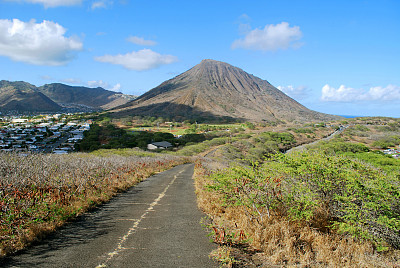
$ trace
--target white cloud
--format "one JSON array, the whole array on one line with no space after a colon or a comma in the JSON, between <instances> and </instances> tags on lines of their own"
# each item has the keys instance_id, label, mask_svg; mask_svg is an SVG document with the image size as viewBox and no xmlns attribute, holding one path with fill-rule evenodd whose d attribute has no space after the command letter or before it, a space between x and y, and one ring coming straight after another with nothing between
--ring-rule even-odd
<instances>
[{"instance_id":1,"label":"white cloud","mask_svg":"<svg viewBox=\"0 0 400 268\"><path fill-rule=\"evenodd\" d=\"M6 1L19 2L25 2L37 4L43 4L45 8L48 8L62 6L70 6L77 5L81 4L83 0L8 0Z\"/></svg>"},{"instance_id":2,"label":"white cloud","mask_svg":"<svg viewBox=\"0 0 400 268\"><path fill-rule=\"evenodd\" d=\"M299 27L297 26L290 27L287 22L283 22L275 25L271 24L265 26L264 29L255 29L250 31L246 34L244 38L235 40L232 45L233 49L241 48L246 49L268 51L274 51L280 49L287 49L291 47L296 48L300 47L303 44L297 41L302 38L302 33Z\"/></svg>"},{"instance_id":3,"label":"white cloud","mask_svg":"<svg viewBox=\"0 0 400 268\"><path fill-rule=\"evenodd\" d=\"M251 19L247 14L242 14L241 17L240 15L238 20L239 26L239 34L241 35L245 35L251 31L251 28L250 23Z\"/></svg>"},{"instance_id":4,"label":"white cloud","mask_svg":"<svg viewBox=\"0 0 400 268\"><path fill-rule=\"evenodd\" d=\"M142 71L156 68L162 65L170 64L177 61L177 57L170 55L162 55L149 49L143 49L136 52L135 51L122 55L123 54L113 55L106 55L98 57L94 57L96 61L114 64L121 65L127 69L131 70Z\"/></svg>"},{"instance_id":5,"label":"white cloud","mask_svg":"<svg viewBox=\"0 0 400 268\"><path fill-rule=\"evenodd\" d=\"M118 92L120 92L121 87L122 86L118 83L113 86L112 86L108 83L101 80L96 80L98 81L93 80L95 81L88 81L87 84L88 86L93 88L97 87L101 87L108 90Z\"/></svg>"},{"instance_id":6,"label":"white cloud","mask_svg":"<svg viewBox=\"0 0 400 268\"><path fill-rule=\"evenodd\" d=\"M291 85L287 86L278 86L277 88L283 92L287 95L293 98L298 100L306 98L308 96L309 90L306 86L301 86L295 87Z\"/></svg>"},{"instance_id":7,"label":"white cloud","mask_svg":"<svg viewBox=\"0 0 400 268\"><path fill-rule=\"evenodd\" d=\"M395 85L389 85L385 87L377 86L379 87L372 87L367 91L363 89L356 89L348 87L342 85L337 89L332 87L327 84L322 89L321 101L347 102L362 101L391 101L400 100L400 87Z\"/></svg>"},{"instance_id":8,"label":"white cloud","mask_svg":"<svg viewBox=\"0 0 400 268\"><path fill-rule=\"evenodd\" d=\"M109 88L109 90L117 92L122 92L120 91L121 87L121 84L118 83L111 88Z\"/></svg>"},{"instance_id":9,"label":"white cloud","mask_svg":"<svg viewBox=\"0 0 400 268\"><path fill-rule=\"evenodd\" d=\"M94 1L91 6L91 9L105 8L109 7L108 6L113 4L113 1L107 0L102 0L98 1Z\"/></svg>"},{"instance_id":10,"label":"white cloud","mask_svg":"<svg viewBox=\"0 0 400 268\"><path fill-rule=\"evenodd\" d=\"M33 20L26 22L16 19L11 20L0 20L0 56L6 56L13 60L38 65L64 65L73 58L72 52L82 50L83 46L82 42L76 37L68 37L64 36L66 32L65 28L58 24L50 21L44 21L41 23L37 23Z\"/></svg>"},{"instance_id":11,"label":"white cloud","mask_svg":"<svg viewBox=\"0 0 400 268\"><path fill-rule=\"evenodd\" d=\"M131 36L127 38L127 42L128 41L135 44L145 46L153 46L157 44L155 41L149 40L145 40L144 38L135 36Z\"/></svg>"},{"instance_id":12,"label":"white cloud","mask_svg":"<svg viewBox=\"0 0 400 268\"><path fill-rule=\"evenodd\" d=\"M66 78L60 80L61 82L66 83L72 85L80 85L87 86L93 88L95 88L100 87L111 91L120 92L121 86L120 82L114 85L111 85L108 83L102 80L93 80L85 82L78 78Z\"/></svg>"}]
</instances>

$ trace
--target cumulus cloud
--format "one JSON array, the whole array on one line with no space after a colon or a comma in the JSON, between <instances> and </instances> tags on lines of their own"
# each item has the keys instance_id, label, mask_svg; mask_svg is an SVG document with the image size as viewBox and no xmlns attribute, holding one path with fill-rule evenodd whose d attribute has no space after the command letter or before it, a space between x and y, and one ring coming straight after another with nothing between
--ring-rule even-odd
<instances>
[{"instance_id":1,"label":"cumulus cloud","mask_svg":"<svg viewBox=\"0 0 400 268\"><path fill-rule=\"evenodd\" d=\"M81 4L83 0L8 0L6 1L19 2L26 2L31 3L40 4L44 5L45 8L49 8L61 6L70 6L77 5Z\"/></svg>"},{"instance_id":2,"label":"cumulus cloud","mask_svg":"<svg viewBox=\"0 0 400 268\"><path fill-rule=\"evenodd\" d=\"M118 83L113 86L108 83L101 80L97 80L92 81L88 81L87 84L90 87L101 87L108 90L118 92L120 92L121 87L122 86Z\"/></svg>"},{"instance_id":3,"label":"cumulus cloud","mask_svg":"<svg viewBox=\"0 0 400 268\"><path fill-rule=\"evenodd\" d=\"M326 84L322 89L321 101L345 102L364 101L389 101L400 100L400 87L395 85L389 85L385 87L378 86L376 87L372 87L368 90L360 89L356 89L348 87L342 85L337 89Z\"/></svg>"},{"instance_id":4,"label":"cumulus cloud","mask_svg":"<svg viewBox=\"0 0 400 268\"><path fill-rule=\"evenodd\" d=\"M278 86L277 88L283 92L287 95L295 99L299 100L308 97L309 91L309 89L305 86L301 86L295 87L291 85L287 85L289 86Z\"/></svg>"},{"instance_id":5,"label":"cumulus cloud","mask_svg":"<svg viewBox=\"0 0 400 268\"><path fill-rule=\"evenodd\" d=\"M58 81L72 85L80 85L87 86L93 88L95 88L100 87L111 91L120 92L121 86L120 82L114 85L110 85L109 83L102 80L93 80L85 82L78 78L64 78L66 79L61 79Z\"/></svg>"},{"instance_id":6,"label":"cumulus cloud","mask_svg":"<svg viewBox=\"0 0 400 268\"><path fill-rule=\"evenodd\" d=\"M248 32L243 38L235 40L232 45L233 49L241 48L246 49L266 51L273 51L281 49L296 48L300 47L303 43L297 42L302 38L302 33L299 27L297 26L290 27L287 22L283 22L275 25L271 24L267 25L262 30L257 28Z\"/></svg>"},{"instance_id":7,"label":"cumulus cloud","mask_svg":"<svg viewBox=\"0 0 400 268\"><path fill-rule=\"evenodd\" d=\"M128 41L135 44L145 46L153 46L157 44L155 41L149 40L145 40L144 38L135 36L131 36L127 38L127 42Z\"/></svg>"},{"instance_id":8,"label":"cumulus cloud","mask_svg":"<svg viewBox=\"0 0 400 268\"><path fill-rule=\"evenodd\" d=\"M82 50L83 46L82 42L76 37L65 37L66 29L59 24L46 20L41 23L37 23L33 20L26 22L21 21L17 19L7 20L0 20L0 56L6 56L13 60L36 65L48 65L53 66L60 65L64 65L74 58L73 52Z\"/></svg>"},{"instance_id":9,"label":"cumulus cloud","mask_svg":"<svg viewBox=\"0 0 400 268\"><path fill-rule=\"evenodd\" d=\"M106 55L98 57L95 57L95 60L101 62L114 64L121 65L127 69L131 70L142 71L156 68L162 65L170 64L177 61L177 57L170 55L162 55L149 49L143 49L136 52L134 51L130 53L125 54L111 55Z\"/></svg>"}]
</instances>

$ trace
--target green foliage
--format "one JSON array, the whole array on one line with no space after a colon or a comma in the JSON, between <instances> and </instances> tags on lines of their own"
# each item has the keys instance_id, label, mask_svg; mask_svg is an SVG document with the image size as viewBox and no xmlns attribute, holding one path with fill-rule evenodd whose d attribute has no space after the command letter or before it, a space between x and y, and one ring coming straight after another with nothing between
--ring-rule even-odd
<instances>
[{"instance_id":1,"label":"green foliage","mask_svg":"<svg viewBox=\"0 0 400 268\"><path fill-rule=\"evenodd\" d=\"M245 125L248 129L254 130L255 129L255 125L254 124L250 122L246 122Z\"/></svg>"},{"instance_id":2,"label":"green foliage","mask_svg":"<svg viewBox=\"0 0 400 268\"><path fill-rule=\"evenodd\" d=\"M250 164L257 161L262 162L267 154L272 154L277 153L286 149L290 146L296 142L293 135L289 133L269 132L263 132L252 138L250 134L244 134L238 135L230 142L232 142L229 146L229 148L224 148L229 145L227 145L223 148L220 151L225 158L231 160L235 160L236 162Z\"/></svg>"},{"instance_id":3,"label":"green foliage","mask_svg":"<svg viewBox=\"0 0 400 268\"><path fill-rule=\"evenodd\" d=\"M368 132L371 130L367 127L362 125L355 125L353 128L358 131Z\"/></svg>"},{"instance_id":4,"label":"green foliage","mask_svg":"<svg viewBox=\"0 0 400 268\"><path fill-rule=\"evenodd\" d=\"M361 143L355 143L345 142L341 140L334 140L326 142L326 141L319 142L315 147L328 153L339 153L350 152L354 153L367 152L369 151L369 148L365 145Z\"/></svg>"},{"instance_id":5,"label":"green foliage","mask_svg":"<svg viewBox=\"0 0 400 268\"><path fill-rule=\"evenodd\" d=\"M161 132L156 132L138 131L129 133L122 129L118 128L111 124L103 126L93 124L89 131L84 132L84 138L81 142L77 144L77 149L80 151L84 151L89 152L100 149L134 148L135 147L146 148L148 143L154 142L167 141L172 144L179 143L175 138L173 134L169 133Z\"/></svg>"},{"instance_id":6,"label":"green foliage","mask_svg":"<svg viewBox=\"0 0 400 268\"><path fill-rule=\"evenodd\" d=\"M235 167L216 173L212 178L213 183L209 185L210 189L219 192L227 206L244 206L251 212L253 216L261 218L266 215L278 214L287 217L292 220L306 222L314 227L324 229L328 228L363 239L367 239L376 243L381 250L385 244L396 248L400 248L400 178L386 173L368 164L343 156L333 156L320 151L308 152L310 153L277 154L273 155L263 164L250 167ZM317 211L325 211L327 226L315 226L319 221Z\"/></svg>"},{"instance_id":7,"label":"green foliage","mask_svg":"<svg viewBox=\"0 0 400 268\"><path fill-rule=\"evenodd\" d=\"M296 142L294 136L290 133L282 132L264 132L262 133L256 137L260 142L264 143L267 141L272 141L277 142L277 143L282 145L283 146L294 144Z\"/></svg>"},{"instance_id":8,"label":"green foliage","mask_svg":"<svg viewBox=\"0 0 400 268\"><path fill-rule=\"evenodd\" d=\"M354 136L363 137L368 137L370 134L370 129L367 127L363 125L353 125L346 129L345 134L346 135L350 137Z\"/></svg>"},{"instance_id":9,"label":"green foliage","mask_svg":"<svg viewBox=\"0 0 400 268\"><path fill-rule=\"evenodd\" d=\"M195 143L197 143L202 142L206 140L206 138L204 134L187 134L180 138L180 140L185 144L190 142Z\"/></svg>"},{"instance_id":10,"label":"green foliage","mask_svg":"<svg viewBox=\"0 0 400 268\"><path fill-rule=\"evenodd\" d=\"M289 129L296 133L310 133L308 134L314 133L315 129L313 128L291 128Z\"/></svg>"},{"instance_id":11,"label":"green foliage","mask_svg":"<svg viewBox=\"0 0 400 268\"><path fill-rule=\"evenodd\" d=\"M359 153L354 153L348 152L344 154L352 158L356 158L365 162L373 165L382 169L388 173L388 174L392 174L397 177L400 178L400 160L393 158L392 156L383 154L381 151L373 151L369 152Z\"/></svg>"},{"instance_id":12,"label":"green foliage","mask_svg":"<svg viewBox=\"0 0 400 268\"><path fill-rule=\"evenodd\" d=\"M386 124L388 125L381 126L377 126L376 129L381 132L392 132L399 131L400 127L400 123L397 123L394 122L390 123Z\"/></svg>"},{"instance_id":13,"label":"green foliage","mask_svg":"<svg viewBox=\"0 0 400 268\"><path fill-rule=\"evenodd\" d=\"M389 135L391 136L386 136L376 141L372 144L373 147L382 149L386 149L390 147L393 147L399 144L400 144L400 136L398 135Z\"/></svg>"},{"instance_id":14,"label":"green foliage","mask_svg":"<svg viewBox=\"0 0 400 268\"><path fill-rule=\"evenodd\" d=\"M270 216L270 211L276 207L281 198L281 194L280 185L281 179L272 177L265 173L256 163L253 167L242 167L238 166L219 172L215 173L212 177L213 184L207 186L210 190L214 190L221 194L225 206L243 206L254 216L261 219L265 216Z\"/></svg>"},{"instance_id":15,"label":"green foliage","mask_svg":"<svg viewBox=\"0 0 400 268\"><path fill-rule=\"evenodd\" d=\"M326 127L326 123L322 122L315 124L314 126L318 128L321 128Z\"/></svg>"},{"instance_id":16,"label":"green foliage","mask_svg":"<svg viewBox=\"0 0 400 268\"><path fill-rule=\"evenodd\" d=\"M225 157L226 158L230 160L241 159L243 158L243 154L241 153L240 149L239 149L231 144L227 144L221 148L221 152Z\"/></svg>"}]
</instances>

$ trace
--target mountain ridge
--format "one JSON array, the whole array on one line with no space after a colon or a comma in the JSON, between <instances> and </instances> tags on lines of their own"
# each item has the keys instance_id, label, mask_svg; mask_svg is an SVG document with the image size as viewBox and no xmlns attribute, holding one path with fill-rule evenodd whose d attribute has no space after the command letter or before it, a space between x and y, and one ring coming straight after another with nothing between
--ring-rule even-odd
<instances>
[{"instance_id":1,"label":"mountain ridge","mask_svg":"<svg viewBox=\"0 0 400 268\"><path fill-rule=\"evenodd\" d=\"M13 81L0 80L0 111L7 111L32 112L51 112L74 111L82 111L105 110L113 108L125 104L136 97L124 94L107 90L100 87L95 88L91 88L79 86L71 86L59 83L46 84L42 86L38 87L27 82L21 81Z\"/></svg>"},{"instance_id":2,"label":"mountain ridge","mask_svg":"<svg viewBox=\"0 0 400 268\"><path fill-rule=\"evenodd\" d=\"M257 77L227 63L213 60L207 58L187 71L175 77L164 82L130 102L113 110L117 116L126 114L167 116L174 117L183 117L187 116L198 117L230 118L234 120L267 121L287 120L308 121L323 121L335 119L340 117L316 112L308 109L273 86L267 81Z\"/></svg>"},{"instance_id":3,"label":"mountain ridge","mask_svg":"<svg viewBox=\"0 0 400 268\"><path fill-rule=\"evenodd\" d=\"M13 82L2 80L0 83L0 111L28 111L37 112L41 111L46 112L54 112L62 109L62 107L53 101L42 93L37 91L35 86L29 83L21 81Z\"/></svg>"}]
</instances>

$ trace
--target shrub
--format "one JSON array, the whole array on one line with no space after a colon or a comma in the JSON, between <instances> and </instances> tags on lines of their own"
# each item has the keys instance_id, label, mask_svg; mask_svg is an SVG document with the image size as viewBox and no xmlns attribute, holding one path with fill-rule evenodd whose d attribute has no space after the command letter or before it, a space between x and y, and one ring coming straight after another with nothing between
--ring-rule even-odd
<instances>
[{"instance_id":1,"label":"shrub","mask_svg":"<svg viewBox=\"0 0 400 268\"><path fill-rule=\"evenodd\" d=\"M398 135L392 135L390 136L386 136L376 141L372 144L373 147L382 149L386 149L390 147L393 147L399 144L400 142L400 136Z\"/></svg>"},{"instance_id":2,"label":"shrub","mask_svg":"<svg viewBox=\"0 0 400 268\"><path fill-rule=\"evenodd\" d=\"M350 152L354 153L367 152L369 151L369 148L365 145L361 143L354 143L335 140L332 141L324 142L322 142L318 143L315 147L319 149L323 150L328 153L339 153Z\"/></svg>"},{"instance_id":3,"label":"shrub","mask_svg":"<svg viewBox=\"0 0 400 268\"><path fill-rule=\"evenodd\" d=\"M294 129L292 130L296 133L314 133L314 129L310 128L299 128L298 129Z\"/></svg>"},{"instance_id":4,"label":"shrub","mask_svg":"<svg viewBox=\"0 0 400 268\"><path fill-rule=\"evenodd\" d=\"M312 152L286 155L278 154L274 155L262 165L255 165L251 167L236 167L216 173L212 178L213 183L208 187L220 193L227 206L245 206L251 215L259 219L273 214L287 217L293 221L305 222L311 226L323 230L334 230L343 234L350 234L359 239L366 239L375 243L381 250L387 245L400 249L400 182L398 178L386 174L368 164L342 156L332 156L322 152ZM325 211L321 215L320 211Z\"/></svg>"}]
</instances>

